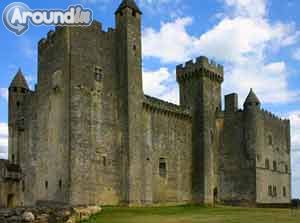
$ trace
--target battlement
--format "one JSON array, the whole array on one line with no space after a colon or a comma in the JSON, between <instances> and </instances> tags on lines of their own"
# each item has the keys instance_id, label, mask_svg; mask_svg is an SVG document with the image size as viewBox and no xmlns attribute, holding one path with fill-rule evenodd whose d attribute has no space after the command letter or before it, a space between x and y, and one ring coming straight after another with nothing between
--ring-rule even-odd
<instances>
[{"instance_id":1,"label":"battlement","mask_svg":"<svg viewBox=\"0 0 300 223\"><path fill-rule=\"evenodd\" d=\"M211 60L204 56L199 56L201 57L196 58L196 61L192 60L188 61L184 64L177 65L176 68L177 81L180 82L185 79L195 77L195 75L204 75L208 76L208 77L220 82L223 82L224 74L224 70L223 66L216 63L215 61Z\"/></svg>"},{"instance_id":2,"label":"battlement","mask_svg":"<svg viewBox=\"0 0 300 223\"><path fill-rule=\"evenodd\" d=\"M38 44L39 49L46 49L50 47L55 43L57 36L59 36L59 34L64 32L67 29L85 28L90 30L96 33L100 33L104 34L110 38L113 34L115 30L112 28L108 28L107 32L102 29L102 25L101 23L97 21L93 21L91 25L89 26L74 27L58 26L55 27L55 30L50 30L47 34L47 36L41 39Z\"/></svg>"},{"instance_id":3,"label":"battlement","mask_svg":"<svg viewBox=\"0 0 300 223\"><path fill-rule=\"evenodd\" d=\"M158 112L163 113L167 115L173 115L177 117L186 118L191 118L191 114L189 110L178 105L168 102L162 100L146 95L144 95L144 100L143 107L147 109L154 112Z\"/></svg>"},{"instance_id":4,"label":"battlement","mask_svg":"<svg viewBox=\"0 0 300 223\"><path fill-rule=\"evenodd\" d=\"M285 123L289 123L289 120L287 119L283 119L270 112L266 110L262 109L261 111L263 115L264 118L268 120L271 120L280 122Z\"/></svg>"}]
</instances>

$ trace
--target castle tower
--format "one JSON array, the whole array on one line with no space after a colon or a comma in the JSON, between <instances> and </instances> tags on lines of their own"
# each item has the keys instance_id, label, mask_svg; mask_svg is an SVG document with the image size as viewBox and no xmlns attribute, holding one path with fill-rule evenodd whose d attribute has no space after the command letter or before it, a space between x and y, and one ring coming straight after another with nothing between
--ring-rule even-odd
<instances>
[{"instance_id":1,"label":"castle tower","mask_svg":"<svg viewBox=\"0 0 300 223\"><path fill-rule=\"evenodd\" d=\"M261 104L258 98L251 88L250 91L244 103L244 131L245 153L247 161L247 166L249 170L247 174L248 182L250 182L248 188L248 193L252 199L250 202L256 203L256 170L255 172L256 164L256 152L259 150L260 146L264 147L264 138L263 125L260 112Z\"/></svg>"},{"instance_id":2,"label":"castle tower","mask_svg":"<svg viewBox=\"0 0 300 223\"><path fill-rule=\"evenodd\" d=\"M23 134L22 133L24 130L24 102L25 98L29 91L28 85L22 73L21 69L19 69L9 87L9 159L11 163L20 164L20 150L23 144L22 141Z\"/></svg>"},{"instance_id":3,"label":"castle tower","mask_svg":"<svg viewBox=\"0 0 300 223\"><path fill-rule=\"evenodd\" d=\"M142 67L141 44L141 12L134 1L135 0L123 0L119 7L115 12L116 22L116 37L118 64L119 84L120 112L122 139L122 164L123 168L121 188L123 201L132 205L139 205L142 199L142 153L142 134L140 130L142 127L142 103L143 99L142 80Z\"/></svg>"},{"instance_id":4,"label":"castle tower","mask_svg":"<svg viewBox=\"0 0 300 223\"><path fill-rule=\"evenodd\" d=\"M218 145L217 144L216 134L217 130L216 125L216 115L221 109L221 84L223 81L223 67L212 62L209 62L206 57L198 57L195 63L192 61L187 62L185 66L181 65L177 66L177 81L180 87L180 104L191 109L193 114L193 196L194 202L211 204L214 200L214 191L217 187L216 165L217 161L216 153Z\"/></svg>"},{"instance_id":5,"label":"castle tower","mask_svg":"<svg viewBox=\"0 0 300 223\"><path fill-rule=\"evenodd\" d=\"M258 144L258 139L260 136L258 131L260 126L259 127L260 110L261 104L258 98L254 92L251 88L250 91L244 103L244 112L245 133L244 133L246 145L246 151L250 160L254 160L255 162L255 152L259 145Z\"/></svg>"}]
</instances>

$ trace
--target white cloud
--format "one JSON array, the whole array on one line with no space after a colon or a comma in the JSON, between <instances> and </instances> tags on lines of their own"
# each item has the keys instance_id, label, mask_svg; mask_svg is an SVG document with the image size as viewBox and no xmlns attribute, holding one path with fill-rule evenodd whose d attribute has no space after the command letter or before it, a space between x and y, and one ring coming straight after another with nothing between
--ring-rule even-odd
<instances>
[{"instance_id":1,"label":"white cloud","mask_svg":"<svg viewBox=\"0 0 300 223\"><path fill-rule=\"evenodd\" d=\"M166 23L162 23L159 32L151 28L146 28L144 31L142 41L143 39L143 57L155 57L160 59L163 63L176 62L181 62L188 59L191 55L191 51L193 46L194 38L187 33L186 27L192 23L192 18L186 17L177 19L173 22Z\"/></svg>"},{"instance_id":2,"label":"white cloud","mask_svg":"<svg viewBox=\"0 0 300 223\"><path fill-rule=\"evenodd\" d=\"M231 8L230 13L231 13L235 16L239 16L256 17L261 17L266 15L267 9L267 0L224 0L226 5L230 8Z\"/></svg>"},{"instance_id":3,"label":"white cloud","mask_svg":"<svg viewBox=\"0 0 300 223\"><path fill-rule=\"evenodd\" d=\"M154 71L143 71L143 87L145 94L161 98L161 99L172 102L178 104L179 100L178 92L178 88L176 84L174 84L175 78L175 72L171 73L167 68L163 67L158 70Z\"/></svg>"},{"instance_id":4,"label":"white cloud","mask_svg":"<svg viewBox=\"0 0 300 223\"><path fill-rule=\"evenodd\" d=\"M7 158L8 148L8 127L7 123L0 123L0 157L1 159L5 159Z\"/></svg>"},{"instance_id":5,"label":"white cloud","mask_svg":"<svg viewBox=\"0 0 300 223\"><path fill-rule=\"evenodd\" d=\"M289 118L291 122L291 129L292 141L292 145L293 145L295 149L299 149L300 151L300 109L299 111L295 111L291 112L290 111Z\"/></svg>"},{"instance_id":6,"label":"white cloud","mask_svg":"<svg viewBox=\"0 0 300 223\"><path fill-rule=\"evenodd\" d=\"M8 89L6 88L0 88L0 97L6 100L7 102L8 100Z\"/></svg>"},{"instance_id":7,"label":"white cloud","mask_svg":"<svg viewBox=\"0 0 300 223\"><path fill-rule=\"evenodd\" d=\"M266 18L267 10L266 0L255 0L255 4L249 0L223 0L230 11L226 12L220 22L218 23L208 31L200 36L193 36L187 32L187 28L194 20L189 17L178 18L172 22L162 23L159 30L155 30L151 28L145 28L143 36L143 55L145 58L150 57L159 58L162 63L181 63L187 60L201 55L205 55L223 62L226 68L224 89L226 93L233 91L237 91L243 98L248 92L251 87L258 93L263 103L286 103L297 99L300 92L289 90L288 81L288 70L284 61L275 61L269 62L269 58L266 56L269 51L274 52L281 48L295 43L299 34L296 32L294 24L284 24L280 22L272 23Z\"/></svg>"},{"instance_id":8,"label":"white cloud","mask_svg":"<svg viewBox=\"0 0 300 223\"><path fill-rule=\"evenodd\" d=\"M300 48L299 48L295 50L292 55L292 58L296 60L300 60Z\"/></svg>"}]
</instances>

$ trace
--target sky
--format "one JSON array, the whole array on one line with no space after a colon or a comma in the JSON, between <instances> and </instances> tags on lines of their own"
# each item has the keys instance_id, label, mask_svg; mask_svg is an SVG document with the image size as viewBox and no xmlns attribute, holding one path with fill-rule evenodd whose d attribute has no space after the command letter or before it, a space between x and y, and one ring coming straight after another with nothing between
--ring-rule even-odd
<instances>
[{"instance_id":1,"label":"sky","mask_svg":"<svg viewBox=\"0 0 300 223\"><path fill-rule=\"evenodd\" d=\"M240 108L250 88L253 88L262 103L264 108L281 117L291 119L292 135L292 189L293 197L300 197L300 13L300 0L153 0L136 0L143 14L142 27L143 57L143 83L145 93L178 104L178 88L175 78L175 66L202 55L206 56L225 66L225 79L222 90L224 94L235 92L239 94L239 102ZM37 41L46 36L48 31L54 27L44 26L36 27L30 26L29 30L22 36L17 36L7 30L1 22L0 27L0 158L7 158L7 139L8 135L7 118L8 87L17 70L21 67L31 88L35 86L37 74ZM69 5L80 4L93 10L94 18L102 22L104 29L114 26L114 13L121 0L57 0L47 1L25 0L23 2L33 9L67 9ZM6 6L14 1L0 0L0 7L1 14Z\"/></svg>"}]
</instances>

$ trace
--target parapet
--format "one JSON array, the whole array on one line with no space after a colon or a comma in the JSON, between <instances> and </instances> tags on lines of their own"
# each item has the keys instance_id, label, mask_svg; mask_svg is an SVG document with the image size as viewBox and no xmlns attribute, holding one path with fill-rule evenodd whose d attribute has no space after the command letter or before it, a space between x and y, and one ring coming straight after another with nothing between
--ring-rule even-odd
<instances>
[{"instance_id":1,"label":"parapet","mask_svg":"<svg viewBox=\"0 0 300 223\"><path fill-rule=\"evenodd\" d=\"M39 49L46 49L51 46L55 43L56 36L60 33L69 28L71 29L74 28L74 29L79 28L87 28L97 33L101 33L102 31L102 25L101 23L97 21L93 21L91 25L89 26L73 27L61 26L57 26L56 25L55 30L50 30L47 34L47 36L41 39L38 44ZM110 28L108 31L108 33L112 32L113 30Z\"/></svg>"},{"instance_id":2,"label":"parapet","mask_svg":"<svg viewBox=\"0 0 300 223\"><path fill-rule=\"evenodd\" d=\"M159 112L168 115L172 115L181 118L191 119L191 115L190 110L187 109L181 106L164 101L147 95L144 95L144 101L143 106L147 109L153 112Z\"/></svg>"},{"instance_id":3,"label":"parapet","mask_svg":"<svg viewBox=\"0 0 300 223\"><path fill-rule=\"evenodd\" d=\"M206 57L205 56L201 56L197 58L196 57L196 61L191 60L187 62L184 64L178 65L176 68L177 81L179 82L183 80L188 78L195 77L195 75L206 75L210 78L217 81L222 82L223 82L224 76L224 70L223 66L218 64L212 60L210 60Z\"/></svg>"},{"instance_id":4,"label":"parapet","mask_svg":"<svg viewBox=\"0 0 300 223\"><path fill-rule=\"evenodd\" d=\"M263 115L264 119L274 121L285 123L289 123L291 121L288 119L283 119L268 111L263 109L261 109L261 111Z\"/></svg>"}]
</instances>

